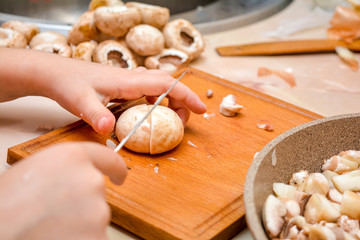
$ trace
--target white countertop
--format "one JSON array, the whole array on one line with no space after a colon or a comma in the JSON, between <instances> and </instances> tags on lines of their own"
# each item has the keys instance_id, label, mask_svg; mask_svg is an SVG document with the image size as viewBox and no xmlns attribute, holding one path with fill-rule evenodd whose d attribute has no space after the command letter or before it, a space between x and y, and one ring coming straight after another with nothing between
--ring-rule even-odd
<instances>
[{"instance_id":1,"label":"white countertop","mask_svg":"<svg viewBox=\"0 0 360 240\"><path fill-rule=\"evenodd\" d=\"M360 95L360 71L354 72L345 64L339 58L336 54L321 54L271 57L221 57L215 52L215 47L229 45L278 40L267 36L278 30L277 35L283 34L284 39L313 39L326 38L327 19L333 14L314 10L307 0L296 0L286 8L275 15L263 21L244 27L223 32L205 35L206 49L200 58L193 62L191 66L223 78L252 88L322 115L328 116L346 113L360 112ZM47 125L56 128L64 126L79 119L64 110L56 103L51 100L40 97L26 97L12 101L0 104L0 172L5 171L7 167L6 160L8 148L39 136L44 133L37 130L40 125ZM297 85L292 88L281 79L275 76L257 77L257 71L260 66L278 70L291 70L295 77ZM108 234L110 239L137 239L136 237L117 227L108 227ZM233 239L251 239L249 232L245 230L240 233ZM302 30L289 35L284 34L289 30L299 29L299 25ZM305 24L309 28L309 22L315 23L320 26L314 26L309 29L303 29ZM356 55L360 61L359 54Z\"/></svg>"}]
</instances>

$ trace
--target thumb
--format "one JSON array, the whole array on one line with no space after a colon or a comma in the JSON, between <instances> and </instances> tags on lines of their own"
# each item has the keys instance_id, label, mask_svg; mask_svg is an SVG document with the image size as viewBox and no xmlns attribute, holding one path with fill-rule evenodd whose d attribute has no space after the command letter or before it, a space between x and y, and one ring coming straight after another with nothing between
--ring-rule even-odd
<instances>
[{"instance_id":1,"label":"thumb","mask_svg":"<svg viewBox=\"0 0 360 240\"><path fill-rule=\"evenodd\" d=\"M115 124L115 117L110 110L103 105L97 97L92 96L79 103L78 106L80 110L78 115L86 122L92 126L94 130L100 134L105 135L110 133L113 131Z\"/></svg>"}]
</instances>

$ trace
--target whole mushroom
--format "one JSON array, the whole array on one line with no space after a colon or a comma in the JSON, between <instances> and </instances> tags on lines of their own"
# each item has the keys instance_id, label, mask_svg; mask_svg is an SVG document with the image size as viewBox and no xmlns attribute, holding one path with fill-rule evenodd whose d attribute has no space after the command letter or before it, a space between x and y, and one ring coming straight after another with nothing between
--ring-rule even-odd
<instances>
[{"instance_id":1,"label":"whole mushroom","mask_svg":"<svg viewBox=\"0 0 360 240\"><path fill-rule=\"evenodd\" d=\"M196 58L204 51L205 45L203 38L201 34L192 24L192 23L184 19L177 19L167 23L164 28L163 32L165 39L166 46L169 48L173 48L178 49L184 52L188 55L190 60L192 60Z\"/></svg>"},{"instance_id":2,"label":"whole mushroom","mask_svg":"<svg viewBox=\"0 0 360 240\"><path fill-rule=\"evenodd\" d=\"M34 24L26 23L22 21L15 20L11 20L4 23L3 23L1 27L3 28L7 28L15 30L23 34L25 37L27 41L27 45L33 37L40 32L40 31L39 27Z\"/></svg>"},{"instance_id":3,"label":"whole mushroom","mask_svg":"<svg viewBox=\"0 0 360 240\"><path fill-rule=\"evenodd\" d=\"M156 28L152 26L144 24L140 24L130 29L126 36L126 42L129 48L133 50L137 54L141 56L147 56L159 54L163 50L164 46L164 38L162 32Z\"/></svg>"},{"instance_id":4,"label":"whole mushroom","mask_svg":"<svg viewBox=\"0 0 360 240\"><path fill-rule=\"evenodd\" d=\"M116 37L120 37L125 36L130 29L136 25L140 24L141 20L141 16L137 8L129 8L125 6L119 5L114 6L107 6L96 8L94 15L95 19L95 23L98 29L102 32L110 36Z\"/></svg>"},{"instance_id":5,"label":"whole mushroom","mask_svg":"<svg viewBox=\"0 0 360 240\"><path fill-rule=\"evenodd\" d=\"M170 11L169 9L164 7L147 4L142 3L138 2L128 2L127 1L126 6L130 8L137 8L139 11L141 15L141 23L151 25L159 29L162 29L169 20L170 16Z\"/></svg>"},{"instance_id":6,"label":"whole mushroom","mask_svg":"<svg viewBox=\"0 0 360 240\"><path fill-rule=\"evenodd\" d=\"M135 59L131 52L126 46L126 45L124 41L108 40L102 42L96 47L93 58L94 62L101 63L107 65L113 66L130 69L133 69L137 67L137 64Z\"/></svg>"},{"instance_id":7,"label":"whole mushroom","mask_svg":"<svg viewBox=\"0 0 360 240\"><path fill-rule=\"evenodd\" d=\"M162 49L164 50L160 53L154 56L150 56L145 59L145 67L149 69L158 69L166 71L171 74L178 70L180 67L187 63L189 58L188 58L187 54L179 50L175 49Z\"/></svg>"},{"instance_id":8,"label":"whole mushroom","mask_svg":"<svg viewBox=\"0 0 360 240\"><path fill-rule=\"evenodd\" d=\"M0 28L0 47L20 48L25 48L27 45L27 41L24 35L21 33L15 30L6 28Z\"/></svg>"}]
</instances>

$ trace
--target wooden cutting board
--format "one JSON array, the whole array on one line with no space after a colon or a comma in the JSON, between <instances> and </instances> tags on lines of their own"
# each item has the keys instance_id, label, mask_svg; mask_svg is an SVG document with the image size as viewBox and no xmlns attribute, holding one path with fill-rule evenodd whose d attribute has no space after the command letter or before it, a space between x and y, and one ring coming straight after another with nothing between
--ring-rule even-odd
<instances>
[{"instance_id":1,"label":"wooden cutting board","mask_svg":"<svg viewBox=\"0 0 360 240\"><path fill-rule=\"evenodd\" d=\"M202 115L192 115L185 129L185 135L181 144L172 151L159 155L153 156L134 153L125 149L119 151L129 168L128 176L123 186L116 186L107 180L107 200L112 210L112 222L146 239L229 239L245 227L243 195L246 174L256 152L260 151L268 142L283 132L300 124L322 117L316 114L250 89L191 68L181 81L197 93L208 107L208 113L216 113L215 117L207 119ZM10 148L8 152L8 162L11 164L51 145L57 143L71 141L94 141L105 145L107 139L111 139L111 135L107 136L101 136L95 133L92 128L82 121L78 121L68 126L53 131L29 141ZM229 94L236 95L238 103L245 107L240 114L234 117L226 117L217 112L223 97ZM273 125L274 131L267 131L257 128L257 123L269 123ZM111 109L117 117L124 109L124 105L117 105ZM212 98L206 98L206 92L209 88L215 92ZM181 71L174 76L180 76Z\"/></svg>"}]
</instances>

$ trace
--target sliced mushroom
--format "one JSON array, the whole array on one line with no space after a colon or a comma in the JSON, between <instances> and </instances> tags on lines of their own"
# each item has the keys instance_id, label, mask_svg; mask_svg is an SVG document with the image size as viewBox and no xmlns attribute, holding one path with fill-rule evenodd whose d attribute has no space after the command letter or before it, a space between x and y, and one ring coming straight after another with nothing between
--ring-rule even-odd
<instances>
[{"instance_id":1,"label":"sliced mushroom","mask_svg":"<svg viewBox=\"0 0 360 240\"><path fill-rule=\"evenodd\" d=\"M6 28L0 28L0 47L20 48L25 48L27 44L27 42L25 36L21 33L15 30Z\"/></svg>"},{"instance_id":2,"label":"sliced mushroom","mask_svg":"<svg viewBox=\"0 0 360 240\"><path fill-rule=\"evenodd\" d=\"M243 109L243 106L236 103L236 98L235 96L230 94L223 98L223 99L219 107L219 111L222 115L230 117L234 116L238 113Z\"/></svg>"},{"instance_id":3,"label":"sliced mushroom","mask_svg":"<svg viewBox=\"0 0 360 240\"><path fill-rule=\"evenodd\" d=\"M309 175L309 176L306 180L306 182L304 188L304 192L311 193L309 194L317 193L322 194L326 196L330 189L329 184L327 179L323 174L319 173L313 173Z\"/></svg>"},{"instance_id":4,"label":"sliced mushroom","mask_svg":"<svg viewBox=\"0 0 360 240\"><path fill-rule=\"evenodd\" d=\"M205 45L203 38L201 34L192 24L192 23L184 19L177 19L167 23L164 28L163 32L165 39L166 46L169 48L173 48L178 49L186 53L189 57L190 61L198 57L204 51Z\"/></svg>"},{"instance_id":5,"label":"sliced mushroom","mask_svg":"<svg viewBox=\"0 0 360 240\"><path fill-rule=\"evenodd\" d=\"M331 222L335 221L340 215L336 208L324 195L316 193L314 193L310 198L307 203L305 207L304 217L308 223L318 223L323 220Z\"/></svg>"},{"instance_id":6,"label":"sliced mushroom","mask_svg":"<svg viewBox=\"0 0 360 240\"><path fill-rule=\"evenodd\" d=\"M124 4L122 1L118 0L91 0L90 4L89 2L89 7L88 9L89 11L94 10L99 7L106 6L125 5Z\"/></svg>"},{"instance_id":7,"label":"sliced mushroom","mask_svg":"<svg viewBox=\"0 0 360 240\"><path fill-rule=\"evenodd\" d=\"M147 57L145 60L145 67L151 69L158 69L166 71L171 74L178 70L179 68L188 62L188 58L187 54L179 50L175 49L164 49L160 54L153 56Z\"/></svg>"},{"instance_id":8,"label":"sliced mushroom","mask_svg":"<svg viewBox=\"0 0 360 240\"><path fill-rule=\"evenodd\" d=\"M162 29L168 21L170 17L170 13L169 9L164 7L147 4L142 3L138 2L128 2L127 1L126 6L130 8L137 8L139 11L141 15L141 23L151 25L159 29Z\"/></svg>"},{"instance_id":9,"label":"sliced mushroom","mask_svg":"<svg viewBox=\"0 0 360 240\"><path fill-rule=\"evenodd\" d=\"M277 198L273 195L269 195L265 202L263 209L262 216L265 227L266 230L269 236L269 237L273 238L279 236L283 228L285 221L284 222L284 217L286 213L286 208L282 201Z\"/></svg>"},{"instance_id":10,"label":"sliced mushroom","mask_svg":"<svg viewBox=\"0 0 360 240\"><path fill-rule=\"evenodd\" d=\"M360 196L357 194L351 191L345 191L343 195L343 199L341 203L340 209L340 213L343 215L346 215L354 219L360 219Z\"/></svg>"},{"instance_id":11,"label":"sliced mushroom","mask_svg":"<svg viewBox=\"0 0 360 240\"><path fill-rule=\"evenodd\" d=\"M93 59L95 63L96 62L111 66L119 67L129 69L133 69L137 67L137 64L131 52L126 46L126 44L122 41L111 40L107 40L102 42L96 47Z\"/></svg>"},{"instance_id":12,"label":"sliced mushroom","mask_svg":"<svg viewBox=\"0 0 360 240\"><path fill-rule=\"evenodd\" d=\"M141 23L141 16L137 8L129 8L125 6L119 5L115 6L103 7L96 8L94 13L95 23L98 29L102 32L110 36L117 37L121 37L126 35L131 28Z\"/></svg>"},{"instance_id":13,"label":"sliced mushroom","mask_svg":"<svg viewBox=\"0 0 360 240\"><path fill-rule=\"evenodd\" d=\"M334 186L336 187L336 189L343 193L347 190L354 191L359 191L360 189L360 170L355 170L347 173L343 173L342 175L335 176L332 178Z\"/></svg>"},{"instance_id":14,"label":"sliced mushroom","mask_svg":"<svg viewBox=\"0 0 360 240\"><path fill-rule=\"evenodd\" d=\"M72 57L76 59L92 62L93 60L93 55L95 51L97 44L97 42L93 41L85 41L87 42L83 42L76 46L73 51Z\"/></svg>"},{"instance_id":15,"label":"sliced mushroom","mask_svg":"<svg viewBox=\"0 0 360 240\"><path fill-rule=\"evenodd\" d=\"M351 171L357 169L358 167L358 163L354 161L349 160L343 157L339 156L336 155L325 161L322 167L322 169L323 171L328 170L333 171L336 173L340 174L347 171Z\"/></svg>"},{"instance_id":16,"label":"sliced mushroom","mask_svg":"<svg viewBox=\"0 0 360 240\"><path fill-rule=\"evenodd\" d=\"M29 44L30 48L33 48L37 46L38 45L46 43L49 44L58 43L63 44L67 44L67 40L66 36L56 32L40 32L39 34L35 35L32 39Z\"/></svg>"},{"instance_id":17,"label":"sliced mushroom","mask_svg":"<svg viewBox=\"0 0 360 240\"><path fill-rule=\"evenodd\" d=\"M15 20L11 20L2 24L1 28L7 28L15 30L23 34L25 37L27 41L28 44L32 38L37 34L41 31L40 30L39 27L34 24L26 23L22 21Z\"/></svg>"},{"instance_id":18,"label":"sliced mushroom","mask_svg":"<svg viewBox=\"0 0 360 240\"><path fill-rule=\"evenodd\" d=\"M43 51L50 53L53 53L61 56L71 58L72 56L72 50L70 46L66 44L62 43L45 43L37 45L31 49Z\"/></svg>"},{"instance_id":19,"label":"sliced mushroom","mask_svg":"<svg viewBox=\"0 0 360 240\"><path fill-rule=\"evenodd\" d=\"M126 36L126 42L129 48L139 55L142 56L147 56L159 54L164 48L165 43L164 42L164 37L161 31L154 27L149 25L144 24L140 24L130 29Z\"/></svg>"}]
</instances>

